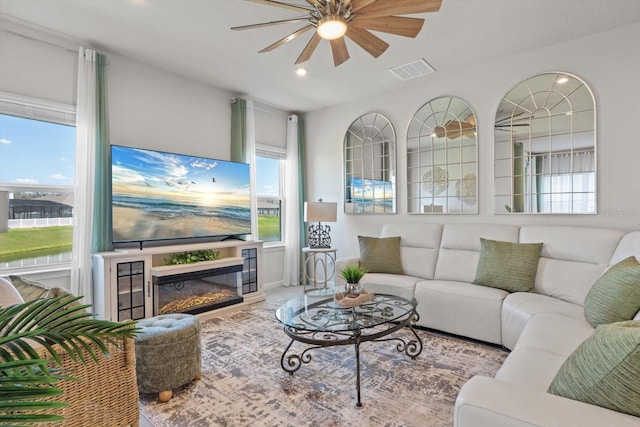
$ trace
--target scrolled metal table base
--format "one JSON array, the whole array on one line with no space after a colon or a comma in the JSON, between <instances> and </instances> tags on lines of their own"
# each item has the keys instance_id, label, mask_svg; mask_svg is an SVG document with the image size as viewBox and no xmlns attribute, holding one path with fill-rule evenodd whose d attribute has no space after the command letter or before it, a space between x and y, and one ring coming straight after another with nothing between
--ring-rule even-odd
<instances>
[{"instance_id":1,"label":"scrolled metal table base","mask_svg":"<svg viewBox=\"0 0 640 427\"><path fill-rule=\"evenodd\" d=\"M300 369L302 365L310 363L312 359L310 351L316 349L335 346L354 345L356 360L356 375L357 407L362 407L360 385L360 344L364 342L388 342L397 341L396 348L397 352L403 352L414 360L421 354L423 347L422 341L414 330L413 326L418 319L418 314L415 312L404 320L387 324L385 329L366 334L359 330L343 332L323 332L299 330L293 327L285 326L284 333L292 339L282 354L281 363L282 368L291 375ZM415 338L410 340L399 337L389 337L387 336L407 326ZM300 353L289 353L294 342L299 342L310 345Z\"/></svg>"}]
</instances>

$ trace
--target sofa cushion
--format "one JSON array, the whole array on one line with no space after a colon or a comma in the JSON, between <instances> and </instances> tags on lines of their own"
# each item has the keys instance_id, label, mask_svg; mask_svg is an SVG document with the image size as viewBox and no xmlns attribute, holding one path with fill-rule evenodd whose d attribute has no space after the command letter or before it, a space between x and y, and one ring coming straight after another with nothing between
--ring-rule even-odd
<instances>
[{"instance_id":1,"label":"sofa cushion","mask_svg":"<svg viewBox=\"0 0 640 427\"><path fill-rule=\"evenodd\" d=\"M527 243L544 242L536 277L535 288L536 292L576 304L584 305L584 300L589 290L606 269L613 254L624 233L618 230L579 227L559 226L523 226L520 231L519 243Z\"/></svg>"},{"instance_id":2,"label":"sofa cushion","mask_svg":"<svg viewBox=\"0 0 640 427\"><path fill-rule=\"evenodd\" d=\"M389 237L400 236L400 255L402 267L404 274L425 279L433 279L442 233L442 225L430 223L414 223L392 224L385 224L382 229L380 237Z\"/></svg>"},{"instance_id":3,"label":"sofa cushion","mask_svg":"<svg viewBox=\"0 0 640 427\"><path fill-rule=\"evenodd\" d=\"M540 254L543 243L529 243L525 244L492 240L481 238L481 250L475 278L472 283L501 289L511 292L527 292L533 290Z\"/></svg>"},{"instance_id":4,"label":"sofa cushion","mask_svg":"<svg viewBox=\"0 0 640 427\"><path fill-rule=\"evenodd\" d=\"M502 305L501 319L502 323L502 344L508 348L513 349L518 341L523 330L533 316L536 316L542 313L552 313L580 320L588 324L584 316L584 308L580 305L571 303L552 297L532 292L518 292L507 295Z\"/></svg>"},{"instance_id":5,"label":"sofa cushion","mask_svg":"<svg viewBox=\"0 0 640 427\"><path fill-rule=\"evenodd\" d=\"M548 389L550 393L640 417L640 321L628 321L603 325L599 325L593 335L582 343L569 357L562 366Z\"/></svg>"},{"instance_id":6,"label":"sofa cushion","mask_svg":"<svg viewBox=\"0 0 640 427\"><path fill-rule=\"evenodd\" d=\"M438 255L434 277L436 279L471 283L474 279L480 254L480 238L503 241L518 242L519 227L511 225L485 224L446 224L443 228L440 249Z\"/></svg>"},{"instance_id":7,"label":"sofa cushion","mask_svg":"<svg viewBox=\"0 0 640 427\"><path fill-rule=\"evenodd\" d=\"M418 301L417 311L419 315L417 325L467 337L497 344L501 344L501 309L503 300L508 293L500 289L474 285L470 283L438 280L427 280L416 283L415 294Z\"/></svg>"},{"instance_id":8,"label":"sofa cushion","mask_svg":"<svg viewBox=\"0 0 640 427\"><path fill-rule=\"evenodd\" d=\"M585 299L585 316L594 327L600 324L604 324L630 320L640 311L640 264L635 256L630 256L611 267L603 274L589 291Z\"/></svg>"},{"instance_id":9,"label":"sofa cushion","mask_svg":"<svg viewBox=\"0 0 640 427\"><path fill-rule=\"evenodd\" d=\"M532 317L525 327L520 336L515 347L516 349L525 348L535 349L556 354L562 356L566 359L581 343L593 334L594 328L584 319L573 318L553 313L541 313Z\"/></svg>"},{"instance_id":10,"label":"sofa cushion","mask_svg":"<svg viewBox=\"0 0 640 427\"><path fill-rule=\"evenodd\" d=\"M419 281L423 280L422 278L406 275L379 273L366 273L360 281L360 285L367 290L373 290L377 286L413 287Z\"/></svg>"},{"instance_id":11,"label":"sofa cushion","mask_svg":"<svg viewBox=\"0 0 640 427\"><path fill-rule=\"evenodd\" d=\"M495 376L496 379L522 387L533 389L543 392L547 390L554 377L566 359L565 356L542 350L533 348L516 348L507 357Z\"/></svg>"},{"instance_id":12,"label":"sofa cushion","mask_svg":"<svg viewBox=\"0 0 640 427\"><path fill-rule=\"evenodd\" d=\"M609 262L609 265L612 266L632 255L636 256L636 258L640 259L640 231L634 231L626 234L622 237L617 246L614 253Z\"/></svg>"},{"instance_id":13,"label":"sofa cushion","mask_svg":"<svg viewBox=\"0 0 640 427\"><path fill-rule=\"evenodd\" d=\"M24 301L20 294L10 281L0 277L0 307L8 307L16 304L20 304L24 303Z\"/></svg>"},{"instance_id":14,"label":"sofa cushion","mask_svg":"<svg viewBox=\"0 0 640 427\"><path fill-rule=\"evenodd\" d=\"M360 251L360 265L370 273L403 274L400 253L400 243L401 239L399 236L395 237L379 238L374 237L358 236Z\"/></svg>"}]
</instances>

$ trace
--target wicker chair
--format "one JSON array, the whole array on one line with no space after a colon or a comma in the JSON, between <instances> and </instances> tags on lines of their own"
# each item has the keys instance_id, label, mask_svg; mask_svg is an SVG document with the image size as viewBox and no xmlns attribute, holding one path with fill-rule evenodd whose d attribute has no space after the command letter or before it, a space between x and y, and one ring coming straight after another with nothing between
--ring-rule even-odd
<instances>
[{"instance_id":1,"label":"wicker chair","mask_svg":"<svg viewBox=\"0 0 640 427\"><path fill-rule=\"evenodd\" d=\"M96 350L100 363L95 363L84 349L84 356L87 363L75 362L63 351L59 352L63 362L62 369L68 370L68 374L78 380L61 380L55 385L63 391L63 395L49 398L49 400L66 402L68 406L54 410L41 411L45 413L54 413L65 418L65 422L42 424L48 426L67 426L71 427L102 426L139 426L139 399L136 379L135 360L135 351L133 339L125 339L117 346L111 344L107 345L110 356L106 357ZM41 357L50 357L44 347L41 352Z\"/></svg>"},{"instance_id":2,"label":"wicker chair","mask_svg":"<svg viewBox=\"0 0 640 427\"><path fill-rule=\"evenodd\" d=\"M56 349L63 362L58 368L65 370L65 374L75 378L75 380L60 380L55 385L64 392L61 396L52 397L47 400L65 402L68 406L39 412L59 415L66 419L60 423L38 424L44 427L54 426L77 427L100 426L119 427L139 425L139 399L135 363L135 344L132 338L118 340L117 345L111 344L106 345L109 355L105 357L97 347L93 347L98 359L97 364L86 350L82 350L86 365L80 361L74 362L65 351ZM47 297L37 289L37 284L31 283L27 284L21 283L18 289L25 300L30 300L36 297ZM52 359L47 350L43 347L38 352L43 359ZM57 295L54 291L50 295Z\"/></svg>"}]
</instances>

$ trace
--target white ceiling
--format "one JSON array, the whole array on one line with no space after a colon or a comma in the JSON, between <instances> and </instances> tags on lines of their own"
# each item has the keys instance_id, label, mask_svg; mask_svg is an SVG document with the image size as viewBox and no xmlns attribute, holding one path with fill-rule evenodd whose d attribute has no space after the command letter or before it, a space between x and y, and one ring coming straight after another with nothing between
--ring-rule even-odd
<instances>
[{"instance_id":1,"label":"white ceiling","mask_svg":"<svg viewBox=\"0 0 640 427\"><path fill-rule=\"evenodd\" d=\"M328 42L322 41L309 61L304 64L310 71L305 78L296 77L294 62L311 36L311 31L269 53L257 53L263 48L303 26L298 23L241 31L231 31L230 27L299 16L295 11L239 0L0 0L0 12L5 19L22 21L85 41L97 49L122 55L290 111L309 111L396 89L413 83L400 81L388 69L421 58L425 59L441 74L472 64L507 56L640 21L640 0L444 0L439 12L412 16L426 18L425 25L416 40L382 33L378 35L392 46L376 60L348 39L347 44L351 59L338 67L334 67ZM304 0L293 0L288 3L307 4Z\"/></svg>"}]
</instances>

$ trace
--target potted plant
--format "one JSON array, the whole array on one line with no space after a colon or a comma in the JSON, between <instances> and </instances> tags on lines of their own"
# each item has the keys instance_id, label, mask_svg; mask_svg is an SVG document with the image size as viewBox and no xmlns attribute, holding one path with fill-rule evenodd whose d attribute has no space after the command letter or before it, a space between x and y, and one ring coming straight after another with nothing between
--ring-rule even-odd
<instances>
[{"instance_id":1,"label":"potted plant","mask_svg":"<svg viewBox=\"0 0 640 427\"><path fill-rule=\"evenodd\" d=\"M137 331L133 322L119 323L94 319L92 314L85 312L89 305L81 305L76 302L82 298L66 295L32 301L7 307L0 307L0 424L20 425L27 423L43 423L64 421L59 415L36 413L40 411L62 407L68 404L49 400L51 396L58 396L64 393L55 384L62 379L73 379L73 372L62 371L55 367L61 364L61 352L67 353L73 360L77 359L83 363L98 363L96 348L104 354L108 353L106 345L115 343L119 339L133 337ZM83 351L87 351L93 360L86 360ZM48 353L43 352L39 347L44 347Z\"/></svg>"},{"instance_id":2,"label":"potted plant","mask_svg":"<svg viewBox=\"0 0 640 427\"><path fill-rule=\"evenodd\" d=\"M345 290L348 294L356 295L360 294L360 287L359 283L362 278L366 273L366 270L358 265L349 265L344 267L340 272L341 277L346 281Z\"/></svg>"}]
</instances>

